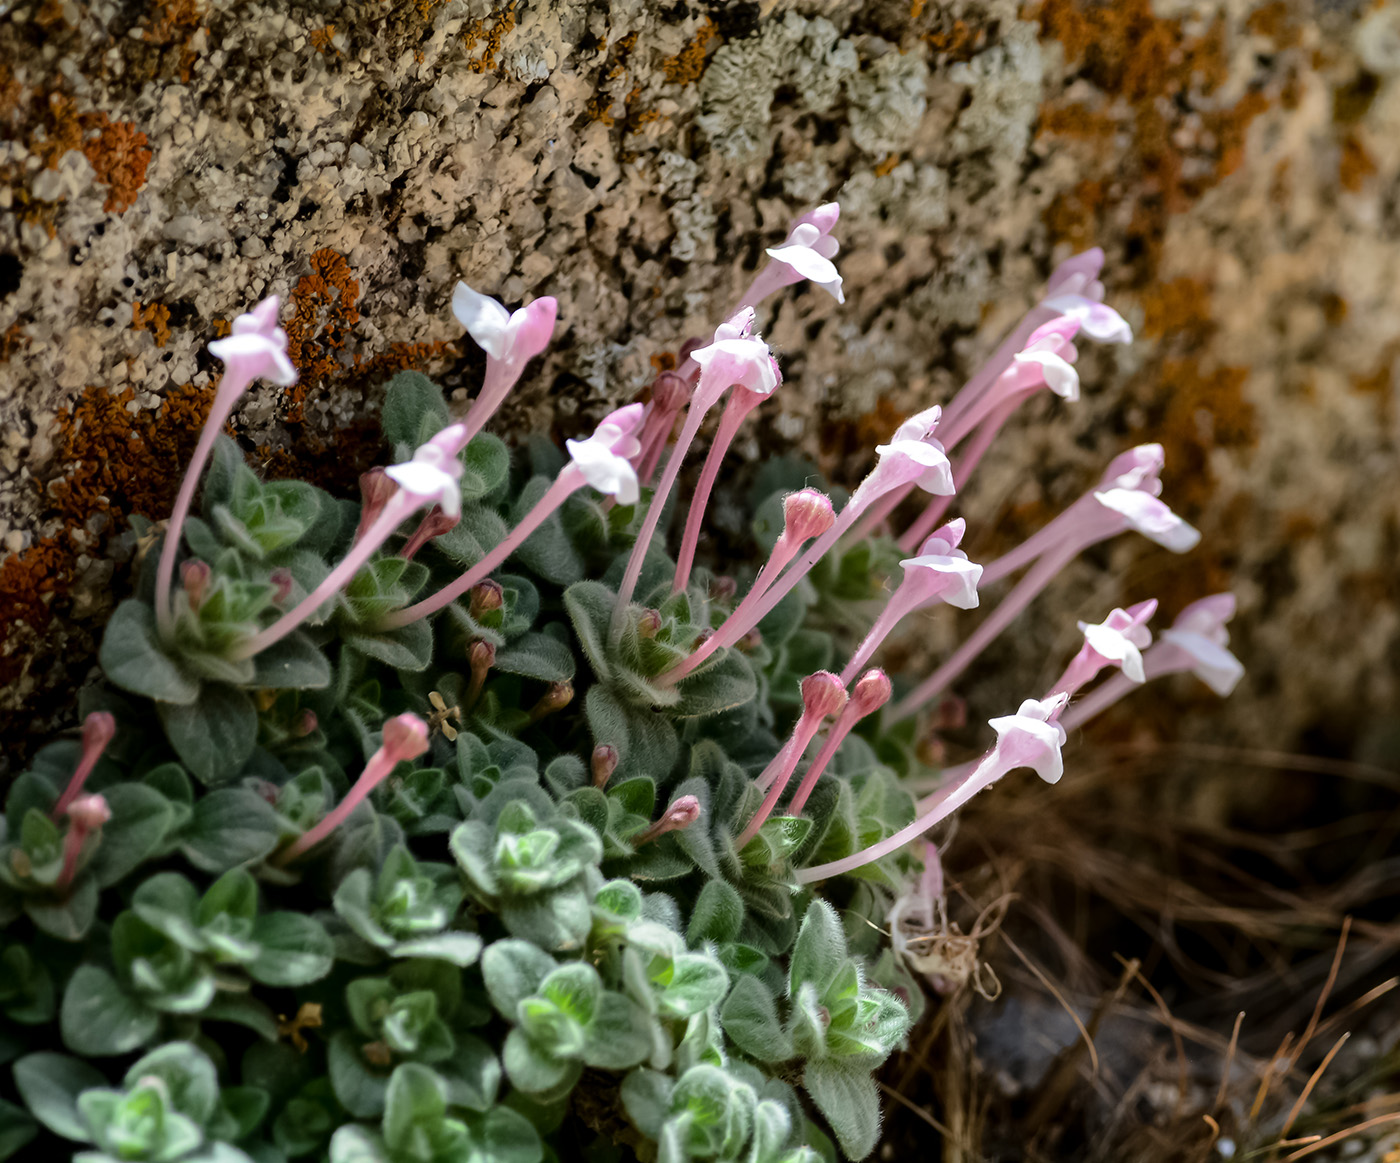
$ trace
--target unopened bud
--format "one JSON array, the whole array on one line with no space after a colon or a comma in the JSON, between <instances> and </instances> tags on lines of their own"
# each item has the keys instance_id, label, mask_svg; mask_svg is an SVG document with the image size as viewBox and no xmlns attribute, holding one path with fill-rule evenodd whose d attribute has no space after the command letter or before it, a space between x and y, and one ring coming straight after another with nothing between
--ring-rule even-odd
<instances>
[{"instance_id":1,"label":"unopened bud","mask_svg":"<svg viewBox=\"0 0 1400 1163\"><path fill-rule=\"evenodd\" d=\"M100 828L111 818L111 811L104 797L99 794L77 796L67 809L67 816L74 826L90 832Z\"/></svg>"},{"instance_id":2,"label":"unopened bud","mask_svg":"<svg viewBox=\"0 0 1400 1163\"><path fill-rule=\"evenodd\" d=\"M94 711L85 717L82 734L82 750L78 764L65 789L52 810L51 819L58 820L76 802L87 779L116 732L116 722L113 715L106 711Z\"/></svg>"},{"instance_id":3,"label":"unopened bud","mask_svg":"<svg viewBox=\"0 0 1400 1163\"><path fill-rule=\"evenodd\" d=\"M212 574L211 568L205 561L190 558L181 564L181 580L191 609L198 610L203 603Z\"/></svg>"},{"instance_id":4,"label":"unopened bud","mask_svg":"<svg viewBox=\"0 0 1400 1163\"><path fill-rule=\"evenodd\" d=\"M674 372L667 371L661 373L653 382L651 390L652 403L657 410L664 413L677 413L688 399L690 393L686 381Z\"/></svg>"},{"instance_id":5,"label":"unopened bud","mask_svg":"<svg viewBox=\"0 0 1400 1163\"><path fill-rule=\"evenodd\" d=\"M828 531L835 522L835 512L830 498L816 489L804 488L785 497L783 502L784 514L784 529L783 536L791 542L799 544L809 539L819 537Z\"/></svg>"},{"instance_id":6,"label":"unopened bud","mask_svg":"<svg viewBox=\"0 0 1400 1163\"><path fill-rule=\"evenodd\" d=\"M244 786L270 805L276 806L280 797L280 789L277 785L268 780L257 778L249 778L244 781Z\"/></svg>"},{"instance_id":7,"label":"unopened bud","mask_svg":"<svg viewBox=\"0 0 1400 1163\"><path fill-rule=\"evenodd\" d=\"M468 661L473 674L487 670L494 665L496 656L496 649L493 644L482 640L476 640L471 645L468 651Z\"/></svg>"},{"instance_id":8,"label":"unopened bud","mask_svg":"<svg viewBox=\"0 0 1400 1163\"><path fill-rule=\"evenodd\" d=\"M848 697L844 686L836 675L826 671L818 671L801 680L801 693L805 715L821 718L838 715L845 707Z\"/></svg>"},{"instance_id":9,"label":"unopened bud","mask_svg":"<svg viewBox=\"0 0 1400 1163\"><path fill-rule=\"evenodd\" d=\"M291 595L294 582L292 574L285 568L273 569L268 579L274 588L272 599L273 603L279 606L285 603Z\"/></svg>"},{"instance_id":10,"label":"unopened bud","mask_svg":"<svg viewBox=\"0 0 1400 1163\"><path fill-rule=\"evenodd\" d=\"M720 575L712 578L709 589L711 598L721 601L726 601L732 598L737 594L738 584L734 577L727 575Z\"/></svg>"},{"instance_id":11,"label":"unopened bud","mask_svg":"<svg viewBox=\"0 0 1400 1163\"><path fill-rule=\"evenodd\" d=\"M680 830L688 827L698 819L702 811L699 799L691 794L679 798L670 805L660 819L644 832L634 839L634 847L639 847L669 832Z\"/></svg>"},{"instance_id":12,"label":"unopened bud","mask_svg":"<svg viewBox=\"0 0 1400 1163\"><path fill-rule=\"evenodd\" d=\"M423 518L400 552L400 556L410 561L427 542L449 531L459 523L460 516L450 516L444 513L439 505L434 505Z\"/></svg>"},{"instance_id":13,"label":"unopened bud","mask_svg":"<svg viewBox=\"0 0 1400 1163\"><path fill-rule=\"evenodd\" d=\"M743 653L752 653L762 642L762 636L758 628L755 627L748 631L735 642L735 648Z\"/></svg>"},{"instance_id":14,"label":"unopened bud","mask_svg":"<svg viewBox=\"0 0 1400 1163\"><path fill-rule=\"evenodd\" d=\"M377 466L360 475L360 487L362 499L362 511L353 542L358 543L368 529L381 514L385 506L398 489L398 485L387 474L383 467Z\"/></svg>"},{"instance_id":15,"label":"unopened bud","mask_svg":"<svg viewBox=\"0 0 1400 1163\"><path fill-rule=\"evenodd\" d=\"M429 749L429 729L421 718L411 713L403 713L386 721L383 728L383 748L388 758L394 762L417 759Z\"/></svg>"},{"instance_id":16,"label":"unopened bud","mask_svg":"<svg viewBox=\"0 0 1400 1163\"><path fill-rule=\"evenodd\" d=\"M572 682L566 681L552 683L546 692L529 712L530 722L536 722L550 714L567 707L573 698L574 690Z\"/></svg>"},{"instance_id":17,"label":"unopened bud","mask_svg":"<svg viewBox=\"0 0 1400 1163\"><path fill-rule=\"evenodd\" d=\"M649 639L655 638L662 628L662 619L660 613L654 609L645 609L640 612L637 621L637 632L640 637Z\"/></svg>"},{"instance_id":18,"label":"unopened bud","mask_svg":"<svg viewBox=\"0 0 1400 1163\"><path fill-rule=\"evenodd\" d=\"M852 690L850 707L857 719L863 718L888 702L892 695L892 683L883 670L875 668L867 671L856 682Z\"/></svg>"},{"instance_id":19,"label":"unopened bud","mask_svg":"<svg viewBox=\"0 0 1400 1163\"><path fill-rule=\"evenodd\" d=\"M478 620L485 614L502 608L504 598L502 585L492 579L486 579L476 584L469 592L469 613L474 620Z\"/></svg>"},{"instance_id":20,"label":"unopened bud","mask_svg":"<svg viewBox=\"0 0 1400 1163\"><path fill-rule=\"evenodd\" d=\"M593 750L591 757L591 771L593 786L600 789L604 787L616 769L620 760L619 753L616 747L608 744L598 744Z\"/></svg>"},{"instance_id":21,"label":"unopened bud","mask_svg":"<svg viewBox=\"0 0 1400 1163\"><path fill-rule=\"evenodd\" d=\"M98 832L111 817L111 811L103 795L77 795L66 808L69 826L64 838L62 852L62 867L54 888L60 891L66 891L74 881L79 861L89 837Z\"/></svg>"},{"instance_id":22,"label":"unopened bud","mask_svg":"<svg viewBox=\"0 0 1400 1163\"><path fill-rule=\"evenodd\" d=\"M314 711L308 708L302 710L295 721L292 728L293 735L299 738L306 738L318 729L318 718Z\"/></svg>"},{"instance_id":23,"label":"unopened bud","mask_svg":"<svg viewBox=\"0 0 1400 1163\"><path fill-rule=\"evenodd\" d=\"M931 723L932 728L940 731L961 729L967 725L967 706L965 700L955 695L946 695L938 704Z\"/></svg>"}]
</instances>

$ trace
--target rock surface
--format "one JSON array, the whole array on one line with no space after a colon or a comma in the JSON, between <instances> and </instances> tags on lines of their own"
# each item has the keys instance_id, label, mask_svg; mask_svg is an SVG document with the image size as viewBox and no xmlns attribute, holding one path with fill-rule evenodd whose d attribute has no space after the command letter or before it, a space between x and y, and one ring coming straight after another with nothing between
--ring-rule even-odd
<instances>
[{"instance_id":1,"label":"rock surface","mask_svg":"<svg viewBox=\"0 0 1400 1163\"><path fill-rule=\"evenodd\" d=\"M1136 326L1135 345L1085 351L1080 404L1029 407L996 448L965 497L971 556L984 561L1079 495L1116 451L1152 439L1167 446L1166 498L1206 534L1200 550L1180 559L1126 537L1071 569L965 684L977 717L1001 713L1051 677L1075 646L1075 617L1097 620L1113 605L1158 595L1167 616L1198 595L1230 587L1241 597L1235 642L1250 676L1225 708L1185 680L1165 697L1140 694L1118 727L1345 752L1400 696L1400 427L1395 371L1400 354L1400 4L1321 0L1042 0L828 0L707 3L702 0L420 0L321 5L25 0L0 14L0 432L0 708L22 726L66 715L138 539L131 517L163 518L207 403L214 364L204 346L247 303L279 292L301 383L253 391L234 423L256 466L346 487L372 457L376 388L397 367L422 367L465 398L482 365L447 308L457 278L512 304L547 292L561 301L561 337L496 425L508 436L544 427L568 436L645 386L687 337L710 330L796 212L838 198L846 306L808 288L772 301L763 321L787 381L740 447L743 457L798 449L850 484L899 418L948 396L1038 293L1054 261L1089 244L1106 248L1108 297ZM920 649L935 658L972 619L931 620Z\"/></svg>"}]
</instances>

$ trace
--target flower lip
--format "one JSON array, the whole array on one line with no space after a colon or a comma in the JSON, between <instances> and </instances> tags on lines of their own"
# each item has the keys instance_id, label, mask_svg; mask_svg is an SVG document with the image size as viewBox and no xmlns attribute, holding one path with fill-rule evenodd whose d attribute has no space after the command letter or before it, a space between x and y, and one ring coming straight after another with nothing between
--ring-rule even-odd
<instances>
[{"instance_id":1,"label":"flower lip","mask_svg":"<svg viewBox=\"0 0 1400 1163\"><path fill-rule=\"evenodd\" d=\"M759 337L751 334L754 317L753 307L745 307L716 329L713 342L692 352L691 357L701 368L700 383L711 404L717 393L732 385L737 385L756 395L767 396L777 389L779 382L767 344ZM697 388L697 398L703 398Z\"/></svg>"},{"instance_id":2,"label":"flower lip","mask_svg":"<svg viewBox=\"0 0 1400 1163\"><path fill-rule=\"evenodd\" d=\"M386 475L422 504L430 501L439 504L448 517L459 517L462 510L458 482L463 468L457 454L465 429L460 425L452 425L418 448L410 461L390 466L384 470Z\"/></svg>"},{"instance_id":3,"label":"flower lip","mask_svg":"<svg viewBox=\"0 0 1400 1163\"><path fill-rule=\"evenodd\" d=\"M619 504L628 505L634 504L640 499L640 487L636 472L629 459L640 449L635 437L623 434L621 430L605 424L600 426L594 436L584 441L566 440L566 445L572 464L582 475L585 482L602 494L615 496Z\"/></svg>"},{"instance_id":4,"label":"flower lip","mask_svg":"<svg viewBox=\"0 0 1400 1163\"><path fill-rule=\"evenodd\" d=\"M1182 652L1190 658L1192 672L1220 696L1228 696L1243 677L1244 667L1237 657L1222 644L1202 634L1173 628L1160 632L1161 642Z\"/></svg>"},{"instance_id":5,"label":"flower lip","mask_svg":"<svg viewBox=\"0 0 1400 1163\"><path fill-rule=\"evenodd\" d=\"M1137 446L1115 457L1106 468L1099 485L1103 489L1119 488L1140 490L1158 496L1163 491L1159 477L1166 461L1163 446L1154 442Z\"/></svg>"},{"instance_id":6,"label":"flower lip","mask_svg":"<svg viewBox=\"0 0 1400 1163\"><path fill-rule=\"evenodd\" d=\"M978 587L984 567L968 560L966 553L958 548L966 525L962 519L955 519L938 530L925 541L920 555L902 560L906 582L916 586L921 605L935 598L960 609L976 609L979 603Z\"/></svg>"},{"instance_id":7,"label":"flower lip","mask_svg":"<svg viewBox=\"0 0 1400 1163\"><path fill-rule=\"evenodd\" d=\"M388 758L395 762L416 759L429 749L429 730L426 723L418 716L411 713L404 713L387 720L383 726L382 747Z\"/></svg>"},{"instance_id":8,"label":"flower lip","mask_svg":"<svg viewBox=\"0 0 1400 1163\"><path fill-rule=\"evenodd\" d=\"M1094 498L1106 508L1119 514L1127 527L1174 552L1183 553L1193 549L1201 539L1201 533L1173 512L1167 505L1154 496L1134 489L1113 488L1093 493Z\"/></svg>"},{"instance_id":9,"label":"flower lip","mask_svg":"<svg viewBox=\"0 0 1400 1163\"><path fill-rule=\"evenodd\" d=\"M1062 693L1043 700L1025 699L1014 715L988 720L998 736L995 752L1007 771L1020 766L1030 767L1048 783L1057 783L1063 773L1062 747L1066 738L1065 731L1056 720L1068 701L1068 696Z\"/></svg>"},{"instance_id":10,"label":"flower lip","mask_svg":"<svg viewBox=\"0 0 1400 1163\"><path fill-rule=\"evenodd\" d=\"M476 291L463 281L459 281L454 289L452 300L453 313L478 345L494 360L521 365L545 349L550 339L557 319L557 301L551 297L542 297L510 314L497 300Z\"/></svg>"},{"instance_id":11,"label":"flower lip","mask_svg":"<svg viewBox=\"0 0 1400 1163\"><path fill-rule=\"evenodd\" d=\"M1156 599L1139 603L1126 610L1114 608L1103 622L1098 624L1078 623L1088 649L1106 664L1117 665L1130 680L1139 684L1146 681L1141 651L1151 644L1152 636L1146 625L1157 609Z\"/></svg>"},{"instance_id":12,"label":"flower lip","mask_svg":"<svg viewBox=\"0 0 1400 1163\"><path fill-rule=\"evenodd\" d=\"M297 373L287 355L287 334L276 324L281 300L274 294L263 300L250 311L234 318L229 336L208 343L208 350L232 369L236 364L247 374L248 380L262 378L281 386L289 386L297 381Z\"/></svg>"}]
</instances>

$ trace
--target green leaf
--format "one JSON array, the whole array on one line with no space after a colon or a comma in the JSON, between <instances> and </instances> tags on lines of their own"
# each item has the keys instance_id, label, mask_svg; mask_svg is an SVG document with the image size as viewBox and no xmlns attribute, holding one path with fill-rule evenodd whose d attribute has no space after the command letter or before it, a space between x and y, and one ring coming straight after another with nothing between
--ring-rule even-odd
<instances>
[{"instance_id":1,"label":"green leaf","mask_svg":"<svg viewBox=\"0 0 1400 1163\"><path fill-rule=\"evenodd\" d=\"M274 912L259 917L254 927L253 936L260 948L258 955L247 967L250 977L264 985L283 987L301 986L325 977L334 965L334 942L323 927L310 916L291 912Z\"/></svg>"},{"instance_id":2,"label":"green leaf","mask_svg":"<svg viewBox=\"0 0 1400 1163\"><path fill-rule=\"evenodd\" d=\"M103 793L112 817L103 827L99 846L90 867L99 887L105 888L117 883L156 853L175 819L175 810L169 800L153 787L144 784L124 783L106 788Z\"/></svg>"},{"instance_id":3,"label":"green leaf","mask_svg":"<svg viewBox=\"0 0 1400 1163\"><path fill-rule=\"evenodd\" d=\"M728 975L720 963L709 955L690 953L675 957L669 978L660 994L661 1011L669 1017L687 1018L716 1004L723 998L729 985Z\"/></svg>"},{"instance_id":4,"label":"green leaf","mask_svg":"<svg viewBox=\"0 0 1400 1163\"><path fill-rule=\"evenodd\" d=\"M540 985L555 968L554 959L530 942L514 939L506 939L492 943L481 956L482 973L491 1002L502 1015L513 1020L521 1002L538 992Z\"/></svg>"},{"instance_id":5,"label":"green leaf","mask_svg":"<svg viewBox=\"0 0 1400 1163\"><path fill-rule=\"evenodd\" d=\"M340 1126L332 1137L329 1147L329 1163L391 1163L390 1155L385 1145L376 1134L362 1126L352 1123Z\"/></svg>"},{"instance_id":6,"label":"green leaf","mask_svg":"<svg viewBox=\"0 0 1400 1163\"><path fill-rule=\"evenodd\" d=\"M611 677L612 669L607 656L608 629L612 611L617 599L612 590L597 581L582 581L568 587L564 592L563 600L576 634L594 672L599 679L605 681Z\"/></svg>"},{"instance_id":7,"label":"green leaf","mask_svg":"<svg viewBox=\"0 0 1400 1163\"><path fill-rule=\"evenodd\" d=\"M496 491L505 481L509 473L510 463L510 453L505 443L495 436L487 433L480 433L472 439L461 455L463 469L459 484L462 500L467 503L479 500Z\"/></svg>"},{"instance_id":8,"label":"green leaf","mask_svg":"<svg viewBox=\"0 0 1400 1163\"><path fill-rule=\"evenodd\" d=\"M393 956L401 958L416 958L446 961L461 968L465 968L475 963L481 954L482 940L477 934L462 932L446 932L400 942L392 948Z\"/></svg>"},{"instance_id":9,"label":"green leaf","mask_svg":"<svg viewBox=\"0 0 1400 1163\"><path fill-rule=\"evenodd\" d=\"M0 1160L8 1159L30 1143L38 1133L39 1126L23 1109L0 1099Z\"/></svg>"},{"instance_id":10,"label":"green leaf","mask_svg":"<svg viewBox=\"0 0 1400 1163\"><path fill-rule=\"evenodd\" d=\"M322 689L329 686L331 681L331 669L327 659L304 632L298 630L274 643L257 654L254 659L256 670L252 685L259 688L278 689Z\"/></svg>"},{"instance_id":11,"label":"green leaf","mask_svg":"<svg viewBox=\"0 0 1400 1163\"><path fill-rule=\"evenodd\" d=\"M425 670L432 659L433 638L431 628L425 618L393 630L376 633L347 632L343 635L342 642L364 655L400 670L414 672Z\"/></svg>"},{"instance_id":12,"label":"green leaf","mask_svg":"<svg viewBox=\"0 0 1400 1163\"><path fill-rule=\"evenodd\" d=\"M450 423L450 414L441 389L423 374L405 370L392 377L385 387L385 396L381 417L381 426L386 442L394 446L405 445L412 451Z\"/></svg>"},{"instance_id":13,"label":"green leaf","mask_svg":"<svg viewBox=\"0 0 1400 1163\"><path fill-rule=\"evenodd\" d=\"M708 941L721 944L736 941L743 923L744 911L742 899L734 886L719 880L710 880L705 884L696 900L686 932L687 943L694 948Z\"/></svg>"},{"instance_id":14,"label":"green leaf","mask_svg":"<svg viewBox=\"0 0 1400 1163\"><path fill-rule=\"evenodd\" d=\"M571 1090L582 1071L582 1063L561 1058L546 1048L537 1046L517 1027L507 1035L503 1050L503 1063L506 1075L514 1086L527 1093L543 1098L559 1097Z\"/></svg>"},{"instance_id":15,"label":"green leaf","mask_svg":"<svg viewBox=\"0 0 1400 1163\"><path fill-rule=\"evenodd\" d=\"M538 526L513 553L514 558L526 564L533 573L556 585L567 586L580 580L584 572L582 560L564 528L560 515L556 509ZM513 502L513 524L519 524L545 494L553 482L549 476L535 476L528 481Z\"/></svg>"},{"instance_id":16,"label":"green leaf","mask_svg":"<svg viewBox=\"0 0 1400 1163\"><path fill-rule=\"evenodd\" d=\"M621 1085L621 1097L624 1109L629 1117L642 1133L652 1139L659 1139L662 1126L669 1114L674 1081L667 1075L655 1070L640 1068L628 1074Z\"/></svg>"},{"instance_id":17,"label":"green leaf","mask_svg":"<svg viewBox=\"0 0 1400 1163\"><path fill-rule=\"evenodd\" d=\"M389 1081L383 1124L386 1143L395 1148L406 1146L412 1137L415 1127L426 1130L443 1118L446 1112L446 1088L433 1070L418 1063L403 1063L395 1069Z\"/></svg>"},{"instance_id":18,"label":"green leaf","mask_svg":"<svg viewBox=\"0 0 1400 1163\"><path fill-rule=\"evenodd\" d=\"M497 653L495 667L499 671L548 682L562 682L572 680L575 674L574 658L567 646L547 634L532 632L523 635Z\"/></svg>"},{"instance_id":19,"label":"green leaf","mask_svg":"<svg viewBox=\"0 0 1400 1163\"><path fill-rule=\"evenodd\" d=\"M200 694L200 684L189 676L160 648L153 611L145 603L135 599L126 599L118 605L107 626L100 649L99 660L103 670L114 684L126 690L166 703L191 705Z\"/></svg>"},{"instance_id":20,"label":"green leaf","mask_svg":"<svg viewBox=\"0 0 1400 1163\"><path fill-rule=\"evenodd\" d=\"M670 713L676 718L695 718L712 715L746 704L755 698L758 692L757 681L746 656L731 648L718 663L678 683L680 698Z\"/></svg>"},{"instance_id":21,"label":"green leaf","mask_svg":"<svg viewBox=\"0 0 1400 1163\"><path fill-rule=\"evenodd\" d=\"M146 1077L159 1077L164 1083L172 1106L198 1124L206 1124L213 1116L219 1104L220 1094L215 1066L205 1054L189 1042L172 1042L148 1053L129 1068L123 1083L129 1090L139 1086Z\"/></svg>"},{"instance_id":22,"label":"green leaf","mask_svg":"<svg viewBox=\"0 0 1400 1163\"><path fill-rule=\"evenodd\" d=\"M368 1068L357 1050L355 1036L348 1031L343 1030L331 1038L327 1054L327 1068L336 1099L350 1114L358 1118L374 1118L380 1116L384 1110L388 1079Z\"/></svg>"},{"instance_id":23,"label":"green leaf","mask_svg":"<svg viewBox=\"0 0 1400 1163\"><path fill-rule=\"evenodd\" d=\"M780 1023L775 999L770 990L756 977L745 974L737 977L720 1011L725 1034L743 1052L758 1061L767 1063L784 1061L793 1057L794 1051L791 1038Z\"/></svg>"},{"instance_id":24,"label":"green leaf","mask_svg":"<svg viewBox=\"0 0 1400 1163\"><path fill-rule=\"evenodd\" d=\"M98 888L94 876L82 874L65 900L56 900L35 896L25 897L24 908L31 921L42 931L63 941L78 941L84 937L95 920L98 902Z\"/></svg>"},{"instance_id":25,"label":"green leaf","mask_svg":"<svg viewBox=\"0 0 1400 1163\"><path fill-rule=\"evenodd\" d=\"M91 1137L77 1107L77 1096L85 1090L109 1085L107 1079L90 1064L64 1055L48 1052L38 1052L20 1059L14 1066L15 1083L28 1109L46 1128L63 1138L80 1142L91 1142Z\"/></svg>"},{"instance_id":26,"label":"green leaf","mask_svg":"<svg viewBox=\"0 0 1400 1163\"><path fill-rule=\"evenodd\" d=\"M796 994L802 983L814 984L820 994L846 961L846 941L839 918L830 904L815 898L806 910L791 957L789 974L790 992Z\"/></svg>"},{"instance_id":27,"label":"green leaf","mask_svg":"<svg viewBox=\"0 0 1400 1163\"><path fill-rule=\"evenodd\" d=\"M467 1163L539 1163L544 1154L539 1135L528 1118L504 1105L495 1107L479 1116L469 1116L468 1123L473 1143L477 1148L468 1158Z\"/></svg>"},{"instance_id":28,"label":"green leaf","mask_svg":"<svg viewBox=\"0 0 1400 1163\"><path fill-rule=\"evenodd\" d=\"M456 1054L449 1060L434 1067L447 1085L450 1104L481 1112L489 1111L495 1106L502 1076L502 1068L491 1046L481 1039L467 1034L458 1034Z\"/></svg>"},{"instance_id":29,"label":"green leaf","mask_svg":"<svg viewBox=\"0 0 1400 1163\"><path fill-rule=\"evenodd\" d=\"M804 1071L803 1085L831 1127L844 1154L853 1161L862 1160L874 1150L879 1136L880 1113L877 1086L870 1071L830 1060L808 1062Z\"/></svg>"},{"instance_id":30,"label":"green leaf","mask_svg":"<svg viewBox=\"0 0 1400 1163\"><path fill-rule=\"evenodd\" d=\"M283 825L275 809L253 790L241 787L216 790L197 800L189 828L183 839L184 852L192 864L204 871L219 874L237 866L258 861L271 853L280 843Z\"/></svg>"},{"instance_id":31,"label":"green leaf","mask_svg":"<svg viewBox=\"0 0 1400 1163\"><path fill-rule=\"evenodd\" d=\"M618 1070L627 1069L647 1059L653 1048L651 1020L645 1011L630 999L619 993L609 991L602 994L588 1037L584 1060L590 1065L599 1069Z\"/></svg>"},{"instance_id":32,"label":"green leaf","mask_svg":"<svg viewBox=\"0 0 1400 1163\"><path fill-rule=\"evenodd\" d=\"M90 965L82 965L72 976L65 992L60 1014L60 1023L64 1044L75 1053L93 1057L113 1056L128 1053L146 1044L156 1035L160 1022L159 1014L125 992L106 970Z\"/></svg>"},{"instance_id":33,"label":"green leaf","mask_svg":"<svg viewBox=\"0 0 1400 1163\"><path fill-rule=\"evenodd\" d=\"M206 784L216 784L225 781L237 773L252 754L257 742L257 713L251 698L243 692L223 684L203 685L197 700L184 705L157 701L156 708L169 741L184 765L197 778Z\"/></svg>"}]
</instances>

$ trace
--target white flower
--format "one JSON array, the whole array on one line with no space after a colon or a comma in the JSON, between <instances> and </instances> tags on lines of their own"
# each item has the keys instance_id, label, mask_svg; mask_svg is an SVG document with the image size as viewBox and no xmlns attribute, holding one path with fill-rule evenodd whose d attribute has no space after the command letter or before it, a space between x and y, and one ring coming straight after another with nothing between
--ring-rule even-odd
<instances>
[{"instance_id":1,"label":"white flower","mask_svg":"<svg viewBox=\"0 0 1400 1163\"><path fill-rule=\"evenodd\" d=\"M1151 600L1133 606L1130 610L1114 609L1102 624L1078 623L1088 648L1107 663L1118 666L1131 681L1141 683L1147 681L1141 651L1151 645L1152 635L1146 624L1156 610L1157 601Z\"/></svg>"},{"instance_id":2,"label":"white flower","mask_svg":"<svg viewBox=\"0 0 1400 1163\"><path fill-rule=\"evenodd\" d=\"M1177 515L1164 503L1151 494L1137 489L1112 488L1092 493L1094 498L1106 508L1121 515L1127 526L1172 551L1179 553L1190 551L1200 541L1201 533Z\"/></svg>"},{"instance_id":3,"label":"white flower","mask_svg":"<svg viewBox=\"0 0 1400 1163\"><path fill-rule=\"evenodd\" d=\"M1149 665L1159 673L1189 669L1219 695L1228 696L1244 675L1244 666L1227 648L1229 636L1224 624L1234 616L1235 600L1233 594L1223 593L1204 598L1184 608L1171 627L1161 633L1159 645L1149 656Z\"/></svg>"},{"instance_id":4,"label":"white flower","mask_svg":"<svg viewBox=\"0 0 1400 1163\"><path fill-rule=\"evenodd\" d=\"M644 416L643 405L633 404L609 414L599 425L592 436L585 441L565 440L573 465L591 487L604 494L614 496L620 504L628 505L636 503L640 495L639 481L630 459L640 451L640 443L634 435Z\"/></svg>"},{"instance_id":5,"label":"white flower","mask_svg":"<svg viewBox=\"0 0 1400 1163\"><path fill-rule=\"evenodd\" d=\"M978 588L983 566L969 561L965 552L957 548L965 531L965 522L960 518L949 522L925 541L918 556L900 561L904 571L904 584L914 587L920 606L934 598L960 609L974 609L979 605Z\"/></svg>"},{"instance_id":6,"label":"white flower","mask_svg":"<svg viewBox=\"0 0 1400 1163\"><path fill-rule=\"evenodd\" d=\"M543 297L512 313L507 312L502 304L490 297L477 292L459 280L454 290L452 304L454 314L478 345L494 360L523 366L529 359L543 351L552 334L557 312L557 303L552 297Z\"/></svg>"},{"instance_id":7,"label":"white flower","mask_svg":"<svg viewBox=\"0 0 1400 1163\"><path fill-rule=\"evenodd\" d=\"M459 517L461 512L460 490L458 484L462 466L457 454L461 446L460 437L464 430L462 425L458 424L445 429L416 450L412 460L388 467L384 472L407 493L417 498L419 505L438 504L447 517Z\"/></svg>"},{"instance_id":8,"label":"white flower","mask_svg":"<svg viewBox=\"0 0 1400 1163\"><path fill-rule=\"evenodd\" d=\"M1080 294L1059 294L1043 300L1041 306L1077 321L1084 333L1101 342L1108 343L1129 343L1133 340L1130 326L1113 308Z\"/></svg>"},{"instance_id":9,"label":"white flower","mask_svg":"<svg viewBox=\"0 0 1400 1163\"><path fill-rule=\"evenodd\" d=\"M277 325L279 298L273 295L262 301L250 312L237 316L233 322L230 336L209 343L209 351L232 369L236 364L246 373L249 382L256 378L266 379L280 386L288 386L296 382L297 373L287 356L287 334Z\"/></svg>"},{"instance_id":10,"label":"white flower","mask_svg":"<svg viewBox=\"0 0 1400 1163\"><path fill-rule=\"evenodd\" d=\"M801 278L805 278L828 292L839 303L844 303L841 276L831 260L839 249L839 242L810 222L802 222L794 228L781 246L767 249L766 253L772 258L787 265Z\"/></svg>"},{"instance_id":11,"label":"white flower","mask_svg":"<svg viewBox=\"0 0 1400 1163\"><path fill-rule=\"evenodd\" d=\"M880 474L882 490L912 483L934 495L952 495L955 491L950 462L942 445L934 436L941 414L941 408L936 405L904 421L896 431L890 443L875 447L880 458L872 475Z\"/></svg>"},{"instance_id":12,"label":"white flower","mask_svg":"<svg viewBox=\"0 0 1400 1163\"><path fill-rule=\"evenodd\" d=\"M1032 768L1047 783L1056 784L1063 774L1061 748L1066 738L1065 731L1058 723L1048 721L1065 706L1068 696L1061 693L1044 700L1028 699L1023 702L1015 715L988 720L998 737L994 750L1000 768L1004 772L1023 766Z\"/></svg>"},{"instance_id":13,"label":"white flower","mask_svg":"<svg viewBox=\"0 0 1400 1163\"><path fill-rule=\"evenodd\" d=\"M757 395L769 395L779 386L780 379L766 343L759 337L750 335L754 319L754 309L746 307L716 329L712 343L691 353L691 357L701 368L700 385L697 389L697 396L710 396L732 385L738 385Z\"/></svg>"}]
</instances>

